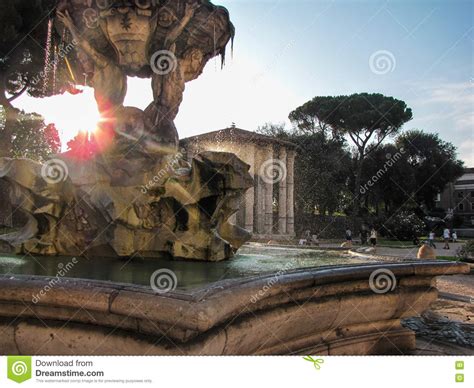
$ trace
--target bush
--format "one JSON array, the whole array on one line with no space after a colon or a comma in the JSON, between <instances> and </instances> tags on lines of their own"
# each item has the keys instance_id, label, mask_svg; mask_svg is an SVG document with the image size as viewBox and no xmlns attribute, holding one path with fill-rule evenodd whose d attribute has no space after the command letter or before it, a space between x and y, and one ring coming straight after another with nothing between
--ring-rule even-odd
<instances>
[{"instance_id":1,"label":"bush","mask_svg":"<svg viewBox=\"0 0 474 388\"><path fill-rule=\"evenodd\" d=\"M413 240L414 236L420 236L424 231L426 226L424 222L413 212L409 211L403 211L398 214L390 218L384 225L385 233L388 238L395 238L399 240L408 241Z\"/></svg>"},{"instance_id":2,"label":"bush","mask_svg":"<svg viewBox=\"0 0 474 388\"><path fill-rule=\"evenodd\" d=\"M471 240L464 245L460 248L458 249L457 254L458 257L463 260L472 259L474 259L474 240Z\"/></svg>"}]
</instances>

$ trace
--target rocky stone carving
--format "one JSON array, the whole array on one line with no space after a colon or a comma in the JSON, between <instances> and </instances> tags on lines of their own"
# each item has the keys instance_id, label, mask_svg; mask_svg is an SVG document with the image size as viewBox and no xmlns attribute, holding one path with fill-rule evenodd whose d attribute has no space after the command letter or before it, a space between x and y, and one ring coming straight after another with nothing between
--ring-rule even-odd
<instances>
[{"instance_id":1,"label":"rocky stone carving","mask_svg":"<svg viewBox=\"0 0 474 388\"><path fill-rule=\"evenodd\" d=\"M8 187L9 197L2 201L11 207L15 224L11 233L0 236L0 240L11 251L21 253L128 257L138 255L145 257L171 256L177 258L216 261L228 258L250 237L246 231L228 222L229 217L238 210L241 197L253 183L248 166L233 154L205 152L188 163L183 152L178 150L178 137L174 123L182 98L186 82L198 78L208 60L220 54L224 59L226 46L235 34L227 10L204 0L94 0L60 0L54 25L64 44L73 45L75 49L65 63L75 83L92 86L102 119L95 137L100 144L97 152L87 158L78 158L71 152L58 155L43 165L28 160L0 159L0 183ZM123 106L127 88L127 75L152 79L153 101L146 110Z\"/></svg>"}]
</instances>

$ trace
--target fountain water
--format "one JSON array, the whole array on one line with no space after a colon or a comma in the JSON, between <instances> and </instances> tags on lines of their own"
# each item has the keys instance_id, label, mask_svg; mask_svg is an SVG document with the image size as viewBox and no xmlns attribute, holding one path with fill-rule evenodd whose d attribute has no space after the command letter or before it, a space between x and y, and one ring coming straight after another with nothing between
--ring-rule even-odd
<instances>
[{"instance_id":1,"label":"fountain water","mask_svg":"<svg viewBox=\"0 0 474 388\"><path fill-rule=\"evenodd\" d=\"M44 76L43 81L43 94L46 94L48 90L50 76L51 70L51 66L52 44L52 40L53 20L49 18L48 25L48 29L46 42L45 55L44 71L43 72Z\"/></svg>"}]
</instances>

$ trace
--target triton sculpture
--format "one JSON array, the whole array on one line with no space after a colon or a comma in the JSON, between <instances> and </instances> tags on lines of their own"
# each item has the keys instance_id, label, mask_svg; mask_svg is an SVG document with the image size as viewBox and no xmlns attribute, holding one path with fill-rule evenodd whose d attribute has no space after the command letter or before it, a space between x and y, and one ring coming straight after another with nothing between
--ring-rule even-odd
<instances>
[{"instance_id":1,"label":"triton sculpture","mask_svg":"<svg viewBox=\"0 0 474 388\"><path fill-rule=\"evenodd\" d=\"M178 137L174 121L182 101L185 83L198 78L208 61L220 54L224 64L225 50L235 33L227 10L206 0L62 0L57 3L56 16L50 22L56 52L66 53L55 62L55 85L62 84L62 92L69 86L83 85L92 87L102 119L94 136L98 150L87 158L79 158L72 152L57 155L43 165L31 161L5 158L0 159L0 183L9 187L10 197L2 202L12 208L15 230L0 237L6 250L18 253L130 257L134 256L153 257L169 256L177 258L216 261L229 258L251 235L227 221L238 209L241 197L253 183L248 166L232 154L206 152L189 162L178 146ZM152 79L153 100L145 110L124 106L128 76Z\"/></svg>"}]
</instances>

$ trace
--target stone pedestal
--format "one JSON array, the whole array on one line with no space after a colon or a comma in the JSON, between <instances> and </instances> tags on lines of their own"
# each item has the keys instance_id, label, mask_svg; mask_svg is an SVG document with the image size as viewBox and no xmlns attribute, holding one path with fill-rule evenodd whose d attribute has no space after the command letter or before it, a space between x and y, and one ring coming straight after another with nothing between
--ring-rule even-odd
<instances>
[{"instance_id":1,"label":"stone pedestal","mask_svg":"<svg viewBox=\"0 0 474 388\"><path fill-rule=\"evenodd\" d=\"M149 153L144 159L137 155L128 159L109 154L105 154L86 161L74 159L68 154L62 154L42 165L27 159L0 158L0 182L7 185L11 195L0 197L4 202L17 205L18 212L22 214L24 222L20 229L0 236L0 240L8 244L11 252L43 255L84 256L99 258L110 256L131 257L138 255L157 258L168 256L183 259L207 261L218 261L231 258L239 247L251 238L250 234L236 225L236 213L243 202L242 198L248 188L252 187L253 181L248 171L249 166L232 154L220 152L203 152L193 159L191 165L187 164L180 154L173 156L157 156L154 160ZM48 175L47 167L53 168L53 161L58 174Z\"/></svg>"}]
</instances>

